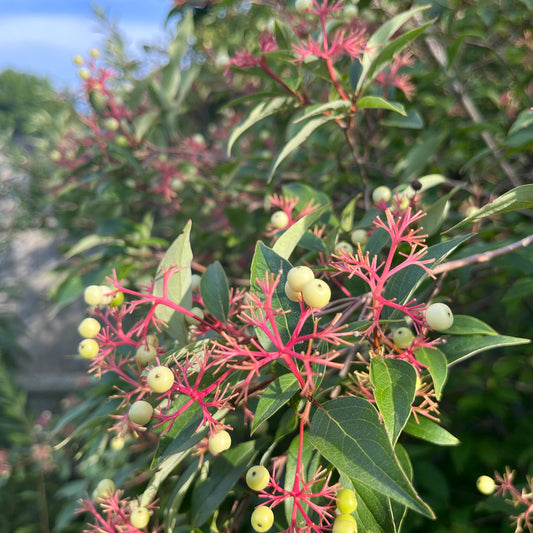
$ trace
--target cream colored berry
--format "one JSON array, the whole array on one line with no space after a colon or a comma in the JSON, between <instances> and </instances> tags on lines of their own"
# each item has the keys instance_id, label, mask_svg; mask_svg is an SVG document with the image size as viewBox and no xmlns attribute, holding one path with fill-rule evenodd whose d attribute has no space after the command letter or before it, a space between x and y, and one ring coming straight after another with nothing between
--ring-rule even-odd
<instances>
[{"instance_id":1,"label":"cream colored berry","mask_svg":"<svg viewBox=\"0 0 533 533\"><path fill-rule=\"evenodd\" d=\"M112 289L106 285L99 285L102 290L102 296L101 300L100 305L109 305L111 304L113 299L113 295L112 293L114 289Z\"/></svg>"},{"instance_id":2,"label":"cream colored berry","mask_svg":"<svg viewBox=\"0 0 533 533\"><path fill-rule=\"evenodd\" d=\"M273 213L271 217L271 222L275 229L281 229L286 228L289 222L289 217L285 212L280 210Z\"/></svg>"},{"instance_id":3,"label":"cream colored berry","mask_svg":"<svg viewBox=\"0 0 533 533\"><path fill-rule=\"evenodd\" d=\"M196 325L200 322L199 321L204 319L204 313L202 309L198 307L193 307L189 310L195 315L193 316L185 315L185 321L190 325Z\"/></svg>"},{"instance_id":4,"label":"cream colored berry","mask_svg":"<svg viewBox=\"0 0 533 533\"><path fill-rule=\"evenodd\" d=\"M444 331L448 329L453 325L454 317L450 308L445 303L435 303L430 305L429 305L425 312L425 316L426 322L430 328L439 331Z\"/></svg>"},{"instance_id":5,"label":"cream colored berry","mask_svg":"<svg viewBox=\"0 0 533 533\"><path fill-rule=\"evenodd\" d=\"M387 202L391 199L392 193L389 187L385 186L380 186L373 190L372 197L372 201L376 204L383 202Z\"/></svg>"},{"instance_id":6,"label":"cream colored berry","mask_svg":"<svg viewBox=\"0 0 533 533\"><path fill-rule=\"evenodd\" d=\"M476 484L478 491L485 495L490 495L495 491L496 485L494 480L491 476L483 475L478 477Z\"/></svg>"},{"instance_id":7,"label":"cream colored berry","mask_svg":"<svg viewBox=\"0 0 533 533\"><path fill-rule=\"evenodd\" d=\"M99 349L99 345L97 341L91 338L89 338L81 341L78 346L78 352L81 357L87 359L91 359L97 356Z\"/></svg>"},{"instance_id":8,"label":"cream colored berry","mask_svg":"<svg viewBox=\"0 0 533 533\"><path fill-rule=\"evenodd\" d=\"M84 60L82 56L80 55L76 55L73 57L73 61L75 65L80 66L84 63Z\"/></svg>"},{"instance_id":9,"label":"cream colored berry","mask_svg":"<svg viewBox=\"0 0 533 533\"><path fill-rule=\"evenodd\" d=\"M361 246L365 245L368 241L368 236L367 232L363 229L354 229L349 237L354 245L360 244Z\"/></svg>"},{"instance_id":10,"label":"cream colored berry","mask_svg":"<svg viewBox=\"0 0 533 533\"><path fill-rule=\"evenodd\" d=\"M274 522L274 516L273 512L269 507L265 506L258 506L253 512L251 518L251 524L253 529L257 532L261 533L270 530Z\"/></svg>"},{"instance_id":11,"label":"cream colored berry","mask_svg":"<svg viewBox=\"0 0 533 533\"><path fill-rule=\"evenodd\" d=\"M292 301L296 302L300 300L299 299L302 293L299 291L293 291L288 282L286 282L284 288L286 296Z\"/></svg>"},{"instance_id":12,"label":"cream colored berry","mask_svg":"<svg viewBox=\"0 0 533 533\"><path fill-rule=\"evenodd\" d=\"M138 400L133 403L130 407L128 413L128 417L130 421L141 426L145 425L151 420L153 413L153 409L152 405L148 402L144 400Z\"/></svg>"},{"instance_id":13,"label":"cream colored berry","mask_svg":"<svg viewBox=\"0 0 533 533\"><path fill-rule=\"evenodd\" d=\"M406 349L411 345L414 338L414 335L410 329L406 327L400 327L394 331L393 336L393 341L396 346L401 349Z\"/></svg>"},{"instance_id":14,"label":"cream colored berry","mask_svg":"<svg viewBox=\"0 0 533 533\"><path fill-rule=\"evenodd\" d=\"M84 299L87 304L93 306L100 305L102 298L102 288L97 285L91 285L85 288L84 295Z\"/></svg>"},{"instance_id":15,"label":"cream colored berry","mask_svg":"<svg viewBox=\"0 0 533 533\"><path fill-rule=\"evenodd\" d=\"M216 455L230 448L231 444L231 436L226 430L222 430L210 436L208 440L208 449L211 454Z\"/></svg>"},{"instance_id":16,"label":"cream colored berry","mask_svg":"<svg viewBox=\"0 0 533 533\"><path fill-rule=\"evenodd\" d=\"M147 379L147 384L153 392L158 393L164 393L171 389L174 383L174 375L171 369L165 366L158 366L153 368L148 372Z\"/></svg>"},{"instance_id":17,"label":"cream colored berry","mask_svg":"<svg viewBox=\"0 0 533 533\"><path fill-rule=\"evenodd\" d=\"M354 250L352 245L349 243L345 241L339 241L335 246L335 252L339 252L342 251L349 254L353 253Z\"/></svg>"},{"instance_id":18,"label":"cream colored berry","mask_svg":"<svg viewBox=\"0 0 533 533\"><path fill-rule=\"evenodd\" d=\"M246 483L252 490L256 491L260 491L266 488L268 484L270 479L270 475L266 467L262 465L257 465L252 467L247 471L246 478Z\"/></svg>"},{"instance_id":19,"label":"cream colored berry","mask_svg":"<svg viewBox=\"0 0 533 533\"><path fill-rule=\"evenodd\" d=\"M143 529L148 525L150 518L150 511L145 507L138 507L130 514L130 522L132 526L138 529Z\"/></svg>"},{"instance_id":20,"label":"cream colored berry","mask_svg":"<svg viewBox=\"0 0 533 533\"><path fill-rule=\"evenodd\" d=\"M97 336L100 331L101 327L100 323L95 318L89 317L82 320L78 327L78 331L81 336L87 339L91 339Z\"/></svg>"},{"instance_id":21,"label":"cream colored berry","mask_svg":"<svg viewBox=\"0 0 533 533\"><path fill-rule=\"evenodd\" d=\"M307 282L302 291L302 295L305 302L309 307L316 308L321 308L329 303L331 296L331 290L327 283L320 279L314 279L308 282Z\"/></svg>"},{"instance_id":22,"label":"cream colored berry","mask_svg":"<svg viewBox=\"0 0 533 533\"><path fill-rule=\"evenodd\" d=\"M97 485L95 489L94 494L97 498L105 498L115 493L116 487L114 481L108 478L103 478Z\"/></svg>"},{"instance_id":23,"label":"cream colored berry","mask_svg":"<svg viewBox=\"0 0 533 533\"><path fill-rule=\"evenodd\" d=\"M100 51L96 48L91 48L89 52L90 57L94 59L98 58L100 55Z\"/></svg>"},{"instance_id":24,"label":"cream colored berry","mask_svg":"<svg viewBox=\"0 0 533 533\"><path fill-rule=\"evenodd\" d=\"M78 74L81 79L85 81L89 80L91 78L91 74L88 68L84 67L83 67L78 70Z\"/></svg>"},{"instance_id":25,"label":"cream colored berry","mask_svg":"<svg viewBox=\"0 0 533 533\"><path fill-rule=\"evenodd\" d=\"M314 274L311 268L302 265L291 268L287 274L287 283L291 289L295 292L301 292L306 284L310 281L314 279Z\"/></svg>"}]
</instances>

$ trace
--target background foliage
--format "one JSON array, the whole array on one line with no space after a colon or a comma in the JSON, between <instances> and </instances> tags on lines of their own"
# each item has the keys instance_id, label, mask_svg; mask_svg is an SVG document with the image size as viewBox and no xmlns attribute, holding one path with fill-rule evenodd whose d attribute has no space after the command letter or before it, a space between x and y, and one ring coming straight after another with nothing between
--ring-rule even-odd
<instances>
[{"instance_id":1,"label":"background foliage","mask_svg":"<svg viewBox=\"0 0 533 533\"><path fill-rule=\"evenodd\" d=\"M264 234L270 215L267 194L290 190L303 192L302 183L322 192L337 214L356 196L355 220L363 227L371 226L367 210L370 191L377 185L402 188L424 175L443 175L447 181L424 192L424 202L430 206L446 195L446 230L464 218L471 206L480 207L514 187L531 182L533 136L531 67L533 60L533 8L528 1L481 2L438 1L415 14L398 35L433 21L408 47L412 60L398 73L410 75L414 93L387 84L368 90L368 96L383 98L405 109L406 116L380 108L366 109L352 117L350 136L329 122L304 139L301 127L313 119L306 104L298 108L292 95L256 64L227 69L228 63L242 49L258 54L258 35L278 20L274 29L278 43L288 38L284 21L295 22L292 3L196 2L197 7L169 5L167 51L148 47L143 61L127 59L120 36L111 28L103 58L85 58L91 73L73 106L68 99L35 109L12 101L1 118L17 132L28 134L25 167L32 177L31 190L38 192L36 224L52 215L59 229L67 229L71 239L64 251L63 281L54 291L58 307L79 299L85 286L102 282L115 269L131 288L139 288L153 277L166 249L191 218L195 265L201 268L219 259L232 283L244 284L248 276L256 238ZM411 512L404 531L506 531L509 527L503 502L488 500L474 490L476 477L510 465L524 475L532 473L533 448L530 441L532 361L528 345L490 351L451 369L443 400L444 425L461 440L460 446L443 448L407 441L419 490L439 518L434 524ZM54 456L58 480L46 472L48 498L41 494L40 508L48 508L50 528L56 531L79 531L80 523L70 515L75 501L111 471L116 482L139 492L153 444L146 435L134 445L110 446L111 436L97 430L115 406L98 401L111 393L113 384L108 378L85 393L84 402L66 415L55 431L66 438ZM509 335L528 338L530 329L533 264L531 247L445 273L438 297L452 303L455 313L473 315ZM489 217L474 224L475 236L453 255L454 260L508 245L533 233L530 208ZM267 52L268 63L296 93L306 94L313 104L336 100L320 62L309 60L302 70L280 50ZM418 6L417 2L361 2L357 5L361 26L368 35L399 13ZM9 433L10 463L16 464L19 435L28 451L34 430L28 427ZM336 66L345 87L354 87L358 72L357 62L344 57ZM272 163L289 140L300 137L302 144L283 159L272 175ZM4 487L20 491L18 483L34 484L33 472L24 469L21 478L7 477ZM251 110L266 99L274 103L257 123L245 122ZM4 72L0 88L13 81L14 73ZM78 459L71 467L62 455L67 450ZM430 245L442 239L437 231ZM4 384L3 395L14 394Z\"/></svg>"}]
</instances>

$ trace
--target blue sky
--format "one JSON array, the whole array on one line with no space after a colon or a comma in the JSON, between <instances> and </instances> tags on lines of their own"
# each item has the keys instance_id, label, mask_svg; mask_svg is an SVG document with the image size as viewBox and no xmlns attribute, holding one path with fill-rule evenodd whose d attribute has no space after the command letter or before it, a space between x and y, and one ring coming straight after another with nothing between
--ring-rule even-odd
<instances>
[{"instance_id":1,"label":"blue sky","mask_svg":"<svg viewBox=\"0 0 533 533\"><path fill-rule=\"evenodd\" d=\"M104 42L104 38L92 8L93 4L105 9L108 19L116 21L120 30L130 44L132 54L139 50L142 44L163 42L165 33L163 26L165 18L172 6L171 0L98 0L94 2L87 0L0 0L0 71L9 68L20 71L48 77L56 88L60 89L65 86L74 86L78 85L77 70L71 59L77 54L87 57L89 49L93 47L101 48Z\"/></svg>"}]
</instances>

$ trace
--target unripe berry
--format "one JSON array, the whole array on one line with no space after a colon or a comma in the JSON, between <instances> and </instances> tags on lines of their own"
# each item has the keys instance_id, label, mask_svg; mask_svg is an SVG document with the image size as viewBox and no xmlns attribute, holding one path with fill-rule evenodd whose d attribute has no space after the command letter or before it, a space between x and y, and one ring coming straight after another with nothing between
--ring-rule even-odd
<instances>
[{"instance_id":1,"label":"unripe berry","mask_svg":"<svg viewBox=\"0 0 533 533\"><path fill-rule=\"evenodd\" d=\"M343 514L350 514L357 509L357 500L355 494L352 490L348 489L343 489L337 493L337 509Z\"/></svg>"},{"instance_id":2,"label":"unripe berry","mask_svg":"<svg viewBox=\"0 0 533 533\"><path fill-rule=\"evenodd\" d=\"M496 487L494 479L487 475L483 475L478 478L476 482L476 486L479 491L480 492L485 495L489 495L493 493Z\"/></svg>"},{"instance_id":3,"label":"unripe berry","mask_svg":"<svg viewBox=\"0 0 533 533\"><path fill-rule=\"evenodd\" d=\"M194 291L199 288L201 280L201 276L197 274L192 274L191 279L191 283L190 288L191 286L191 291Z\"/></svg>"},{"instance_id":4,"label":"unripe berry","mask_svg":"<svg viewBox=\"0 0 533 533\"><path fill-rule=\"evenodd\" d=\"M78 346L78 352L81 357L86 359L90 359L95 358L99 351L99 345L97 341L91 338L89 338L81 341Z\"/></svg>"},{"instance_id":5,"label":"unripe berry","mask_svg":"<svg viewBox=\"0 0 533 533\"><path fill-rule=\"evenodd\" d=\"M340 241L335 245L335 250L336 252L343 251L346 253L353 253L353 246L349 243L345 241Z\"/></svg>"},{"instance_id":6,"label":"unripe berry","mask_svg":"<svg viewBox=\"0 0 533 533\"><path fill-rule=\"evenodd\" d=\"M94 59L98 58L100 55L100 51L96 48L91 48L89 52L89 55Z\"/></svg>"},{"instance_id":7,"label":"unripe berry","mask_svg":"<svg viewBox=\"0 0 533 533\"><path fill-rule=\"evenodd\" d=\"M307 11L313 7L313 1L311 0L296 0L295 5L296 12L297 11L301 13Z\"/></svg>"},{"instance_id":8,"label":"unripe berry","mask_svg":"<svg viewBox=\"0 0 533 533\"><path fill-rule=\"evenodd\" d=\"M120 146L125 147L129 146L129 142L127 137L123 135L117 135L115 139L115 142Z\"/></svg>"},{"instance_id":9,"label":"unripe berry","mask_svg":"<svg viewBox=\"0 0 533 533\"><path fill-rule=\"evenodd\" d=\"M435 330L442 331L449 329L453 325L454 317L450 308L445 303L436 303L429 305L425 312L425 319L429 327Z\"/></svg>"},{"instance_id":10,"label":"unripe berry","mask_svg":"<svg viewBox=\"0 0 533 533\"><path fill-rule=\"evenodd\" d=\"M94 492L95 498L105 498L115 493L116 487L114 481L107 478L103 478L97 485Z\"/></svg>"},{"instance_id":11,"label":"unripe berry","mask_svg":"<svg viewBox=\"0 0 533 533\"><path fill-rule=\"evenodd\" d=\"M308 282L307 282L302 291L302 295L305 302L309 307L317 308L321 308L329 303L331 296L331 290L327 283L319 279L314 279Z\"/></svg>"},{"instance_id":12,"label":"unripe berry","mask_svg":"<svg viewBox=\"0 0 533 533\"><path fill-rule=\"evenodd\" d=\"M73 57L73 61L75 65L80 66L84 63L84 60L82 56L80 55L76 55Z\"/></svg>"},{"instance_id":13,"label":"unripe berry","mask_svg":"<svg viewBox=\"0 0 533 533\"><path fill-rule=\"evenodd\" d=\"M153 413L153 409L152 405L148 402L144 400L138 400L131 405L128 413L128 417L130 421L141 426L145 425L151 420Z\"/></svg>"},{"instance_id":14,"label":"unripe berry","mask_svg":"<svg viewBox=\"0 0 533 533\"><path fill-rule=\"evenodd\" d=\"M111 300L111 304L109 304L113 307L117 307L121 305L124 301L124 293L120 291L119 291L115 293L114 293Z\"/></svg>"},{"instance_id":15,"label":"unripe berry","mask_svg":"<svg viewBox=\"0 0 533 533\"><path fill-rule=\"evenodd\" d=\"M266 488L269 482L270 476L267 468L262 465L257 465L252 467L247 471L246 478L246 483L252 490L256 491L260 491Z\"/></svg>"},{"instance_id":16,"label":"unripe berry","mask_svg":"<svg viewBox=\"0 0 533 533\"><path fill-rule=\"evenodd\" d=\"M88 68L84 67L83 67L79 69L78 74L81 79L85 81L89 80L91 78L91 74Z\"/></svg>"},{"instance_id":17,"label":"unripe berry","mask_svg":"<svg viewBox=\"0 0 533 533\"><path fill-rule=\"evenodd\" d=\"M147 384L153 392L158 393L164 393L171 389L174 383L174 375L171 369L165 366L157 366L150 370L147 376Z\"/></svg>"},{"instance_id":18,"label":"unripe berry","mask_svg":"<svg viewBox=\"0 0 533 533\"><path fill-rule=\"evenodd\" d=\"M380 186L373 190L372 197L372 201L376 204L383 202L388 202L391 198L392 194L390 188L386 186Z\"/></svg>"},{"instance_id":19,"label":"unripe berry","mask_svg":"<svg viewBox=\"0 0 533 533\"><path fill-rule=\"evenodd\" d=\"M394 343L397 347L401 349L405 349L409 347L414 339L414 335L410 329L406 327L400 327L394 331L393 337L392 339Z\"/></svg>"},{"instance_id":20,"label":"unripe berry","mask_svg":"<svg viewBox=\"0 0 533 533\"><path fill-rule=\"evenodd\" d=\"M357 523L354 517L350 514L341 514L336 517L333 526L332 533L357 533Z\"/></svg>"},{"instance_id":21,"label":"unripe berry","mask_svg":"<svg viewBox=\"0 0 533 533\"><path fill-rule=\"evenodd\" d=\"M150 511L145 507L138 507L130 514L130 522L132 526L138 529L143 529L148 525L150 518Z\"/></svg>"},{"instance_id":22,"label":"unripe berry","mask_svg":"<svg viewBox=\"0 0 533 533\"><path fill-rule=\"evenodd\" d=\"M91 317L87 317L81 322L78 327L78 331L81 336L87 339L91 339L97 336L100 331L101 327L100 323L95 319Z\"/></svg>"},{"instance_id":23,"label":"unripe berry","mask_svg":"<svg viewBox=\"0 0 533 533\"><path fill-rule=\"evenodd\" d=\"M255 531L260 533L268 531L272 526L274 522L274 516L273 512L269 507L265 506L258 506L253 512L251 518L251 523L252 527Z\"/></svg>"},{"instance_id":24,"label":"unripe berry","mask_svg":"<svg viewBox=\"0 0 533 533\"><path fill-rule=\"evenodd\" d=\"M271 217L271 222L273 226L277 229L281 229L286 228L289 222L289 217L285 212L280 210L273 213Z\"/></svg>"},{"instance_id":25,"label":"unripe berry","mask_svg":"<svg viewBox=\"0 0 533 533\"><path fill-rule=\"evenodd\" d=\"M479 209L477 206L471 205L466 209L465 214L466 217L471 217L475 215L479 210Z\"/></svg>"},{"instance_id":26,"label":"unripe berry","mask_svg":"<svg viewBox=\"0 0 533 533\"><path fill-rule=\"evenodd\" d=\"M147 343L143 343L137 348L135 356L136 361L141 365L144 366L156 359L157 353L157 346L148 342Z\"/></svg>"},{"instance_id":27,"label":"unripe berry","mask_svg":"<svg viewBox=\"0 0 533 533\"><path fill-rule=\"evenodd\" d=\"M204 314L202 309L198 307L193 307L189 310L195 315L194 317L187 315L185 315L185 321L190 325L196 325L200 322L199 321L204 319Z\"/></svg>"},{"instance_id":28,"label":"unripe berry","mask_svg":"<svg viewBox=\"0 0 533 533\"><path fill-rule=\"evenodd\" d=\"M295 291L292 289L287 281L285 284L284 288L286 296L292 301L297 302L299 299L302 293L299 291Z\"/></svg>"},{"instance_id":29,"label":"unripe berry","mask_svg":"<svg viewBox=\"0 0 533 533\"><path fill-rule=\"evenodd\" d=\"M210 436L208 440L208 449L211 454L216 455L230 448L231 444L231 436L226 430L222 430Z\"/></svg>"},{"instance_id":30,"label":"unripe berry","mask_svg":"<svg viewBox=\"0 0 533 533\"><path fill-rule=\"evenodd\" d=\"M353 244L356 245L359 243L362 246L367 243L368 239L368 236L366 231L362 229L356 229L351 232L350 238Z\"/></svg>"},{"instance_id":31,"label":"unripe berry","mask_svg":"<svg viewBox=\"0 0 533 533\"><path fill-rule=\"evenodd\" d=\"M115 131L119 129L120 124L118 120L114 117L110 117L105 120L104 124L107 129L111 131Z\"/></svg>"},{"instance_id":32,"label":"unripe berry","mask_svg":"<svg viewBox=\"0 0 533 533\"><path fill-rule=\"evenodd\" d=\"M50 158L53 162L57 162L61 160L62 156L60 151L56 150L53 150L50 154Z\"/></svg>"},{"instance_id":33,"label":"unripe berry","mask_svg":"<svg viewBox=\"0 0 533 533\"><path fill-rule=\"evenodd\" d=\"M110 448L114 451L119 451L123 449L125 444L125 440L124 437L118 436L116 436L110 440Z\"/></svg>"},{"instance_id":34,"label":"unripe berry","mask_svg":"<svg viewBox=\"0 0 533 533\"><path fill-rule=\"evenodd\" d=\"M314 279L314 274L311 268L302 265L290 269L287 275L287 282L290 288L295 292L301 292L306 284L310 281Z\"/></svg>"},{"instance_id":35,"label":"unripe berry","mask_svg":"<svg viewBox=\"0 0 533 533\"><path fill-rule=\"evenodd\" d=\"M342 13L344 18L346 22L350 22L355 19L355 18L358 14L358 7L352 4L350 4L345 6Z\"/></svg>"},{"instance_id":36,"label":"unripe berry","mask_svg":"<svg viewBox=\"0 0 533 533\"><path fill-rule=\"evenodd\" d=\"M102 288L97 285L91 285L85 288L84 295L84 299L87 304L95 306L100 304L102 299Z\"/></svg>"}]
</instances>

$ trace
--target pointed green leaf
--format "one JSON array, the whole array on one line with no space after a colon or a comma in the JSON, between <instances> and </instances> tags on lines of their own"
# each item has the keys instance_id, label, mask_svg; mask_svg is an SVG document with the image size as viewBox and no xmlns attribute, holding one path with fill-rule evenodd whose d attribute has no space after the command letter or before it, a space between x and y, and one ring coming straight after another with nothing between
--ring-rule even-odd
<instances>
[{"instance_id":1,"label":"pointed green leaf","mask_svg":"<svg viewBox=\"0 0 533 533\"><path fill-rule=\"evenodd\" d=\"M437 400L440 400L442 390L447 378L447 360L445 354L440 350L436 348L421 347L416 350L414 354L417 360L424 365L426 365L433 381L435 393Z\"/></svg>"},{"instance_id":2,"label":"pointed green leaf","mask_svg":"<svg viewBox=\"0 0 533 533\"><path fill-rule=\"evenodd\" d=\"M358 93L366 79L367 75L373 62L379 54L383 47L405 22L411 18L414 14L431 6L420 6L399 14L383 24L370 38L366 44L366 50L361 61L361 72L356 89Z\"/></svg>"},{"instance_id":3,"label":"pointed green leaf","mask_svg":"<svg viewBox=\"0 0 533 533\"><path fill-rule=\"evenodd\" d=\"M436 234L441 228L447 216L449 209L449 200L461 187L456 187L448 193L440 198L427 209L425 216L420 220L423 227L423 232L430 236Z\"/></svg>"},{"instance_id":4,"label":"pointed green leaf","mask_svg":"<svg viewBox=\"0 0 533 533\"><path fill-rule=\"evenodd\" d=\"M403 116L407 116L405 110L402 104L390 102L381 97L373 96L364 96L357 101L357 107L361 109L382 109L391 110L396 112Z\"/></svg>"},{"instance_id":5,"label":"pointed green leaf","mask_svg":"<svg viewBox=\"0 0 533 533\"><path fill-rule=\"evenodd\" d=\"M458 335L449 337L441 350L447 355L448 365L455 364L471 357L477 353L495 348L530 343L529 339L500 335Z\"/></svg>"},{"instance_id":6,"label":"pointed green leaf","mask_svg":"<svg viewBox=\"0 0 533 533\"><path fill-rule=\"evenodd\" d=\"M261 395L255 411L252 427L252 433L254 433L260 425L271 417L290 401L290 400L300 389L296 377L291 373L280 376L271 383L264 391Z\"/></svg>"},{"instance_id":7,"label":"pointed green leaf","mask_svg":"<svg viewBox=\"0 0 533 533\"><path fill-rule=\"evenodd\" d=\"M422 129L424 126L424 121L418 111L414 109L409 109L406 116L389 115L379 122L382 126L413 129Z\"/></svg>"},{"instance_id":8,"label":"pointed green leaf","mask_svg":"<svg viewBox=\"0 0 533 533\"><path fill-rule=\"evenodd\" d=\"M447 231L451 231L473 220L477 220L484 217L516 210L521 209L529 209L533 208L533 184L529 184L519 186L509 191L488 204L480 208L477 212L458 223Z\"/></svg>"},{"instance_id":9,"label":"pointed green leaf","mask_svg":"<svg viewBox=\"0 0 533 533\"><path fill-rule=\"evenodd\" d=\"M326 111L342 109L349 109L351 106L351 102L348 100L336 100L322 104L318 104L307 107L301 117L293 121L294 124L301 122L315 116L323 114Z\"/></svg>"},{"instance_id":10,"label":"pointed green leaf","mask_svg":"<svg viewBox=\"0 0 533 533\"><path fill-rule=\"evenodd\" d=\"M228 158L231 154L232 148L237 139L247 130L252 126L258 122L269 116L294 105L294 101L293 98L287 97L277 97L266 102L262 101L255 107L252 110L244 120L234 128L228 140L227 152Z\"/></svg>"},{"instance_id":11,"label":"pointed green leaf","mask_svg":"<svg viewBox=\"0 0 533 533\"><path fill-rule=\"evenodd\" d=\"M206 523L248 468L256 452L255 447L255 441L246 441L230 448L210 461L209 476L196 483L192 493L191 504L191 514L193 525L198 527Z\"/></svg>"},{"instance_id":12,"label":"pointed green leaf","mask_svg":"<svg viewBox=\"0 0 533 533\"><path fill-rule=\"evenodd\" d=\"M402 52L405 48L428 28L435 21L433 20L419 27L406 32L384 46L370 66L367 73L367 83L374 79L377 75L389 65L396 56Z\"/></svg>"},{"instance_id":13,"label":"pointed green leaf","mask_svg":"<svg viewBox=\"0 0 533 533\"><path fill-rule=\"evenodd\" d=\"M321 117L311 119L303 124L303 125L292 137L285 145L279 153L273 163L269 173L268 181L270 182L274 174L279 166L283 161L288 156L304 142L305 142L312 133L320 127L329 122L336 119L336 116L319 116Z\"/></svg>"},{"instance_id":14,"label":"pointed green leaf","mask_svg":"<svg viewBox=\"0 0 533 533\"><path fill-rule=\"evenodd\" d=\"M217 261L208 266L201 278L200 287L200 291L203 302L207 310L221 322L226 322L229 310L229 291L228 282L224 270L219 262Z\"/></svg>"},{"instance_id":15,"label":"pointed green leaf","mask_svg":"<svg viewBox=\"0 0 533 533\"><path fill-rule=\"evenodd\" d=\"M392 276L388 281L385 292L385 297L390 300L395 299L396 302L402 304L410 300L421 283L428 277L428 273L421 267L416 265L409 265ZM457 237L448 241L437 244L428 248L424 259L434 259L434 261L426 266L433 268L441 262L459 246L468 239L471 235ZM383 318L393 319L400 316L400 312L387 308L383 312Z\"/></svg>"},{"instance_id":16,"label":"pointed green leaf","mask_svg":"<svg viewBox=\"0 0 533 533\"><path fill-rule=\"evenodd\" d=\"M341 214L339 223L340 227L344 232L348 232L352 231L353 227L354 215L356 207L357 202L362 195L358 194L345 206Z\"/></svg>"},{"instance_id":17,"label":"pointed green leaf","mask_svg":"<svg viewBox=\"0 0 533 533\"><path fill-rule=\"evenodd\" d=\"M77 255L93 248L99 246L110 244L119 245L123 246L125 242L121 239L118 239L114 237L106 236L95 234L91 234L81 239L63 255L67 258L71 258Z\"/></svg>"},{"instance_id":18,"label":"pointed green leaf","mask_svg":"<svg viewBox=\"0 0 533 533\"><path fill-rule=\"evenodd\" d=\"M309 214L303 217L285 231L272 247L273 251L282 257L288 260L293 251L305 234L307 230L328 208L328 206L324 206Z\"/></svg>"},{"instance_id":19,"label":"pointed green leaf","mask_svg":"<svg viewBox=\"0 0 533 533\"><path fill-rule=\"evenodd\" d=\"M158 120L160 115L160 110L155 110L153 111L149 111L138 116L133 120L133 126L135 139L139 141L144 138L147 133Z\"/></svg>"},{"instance_id":20,"label":"pointed green leaf","mask_svg":"<svg viewBox=\"0 0 533 533\"><path fill-rule=\"evenodd\" d=\"M191 220L186 225L182 233L167 250L157 270L153 291L156 296L163 296L164 290L164 284L163 271L168 271L171 267L180 268L169 278L166 296L173 302L186 309L190 309L192 305L191 282L191 263L193 256L189 239L191 227ZM167 324L169 333L182 344L187 344L188 328L183 313L177 311L168 306L158 305L155 311L155 316Z\"/></svg>"},{"instance_id":21,"label":"pointed green leaf","mask_svg":"<svg viewBox=\"0 0 533 533\"><path fill-rule=\"evenodd\" d=\"M485 335L496 335L497 333L492 327L475 317L464 315L454 315L453 325L442 333L453 335L472 335L476 334Z\"/></svg>"},{"instance_id":22,"label":"pointed green leaf","mask_svg":"<svg viewBox=\"0 0 533 533\"><path fill-rule=\"evenodd\" d=\"M298 321L300 313L300 304L297 302L293 302L287 298L284 289L287 273L293 267L290 263L263 243L258 241L252 262L251 273L251 291L264 300L264 295L257 282L265 280L265 274L268 273L275 275L281 274L280 282L277 286L272 299L272 305L274 309L280 309L289 311L275 317L276 326L279 332L282 342L286 343L290 338ZM274 350L276 347L261 328L256 327L256 331L260 343L263 348L267 350Z\"/></svg>"},{"instance_id":23,"label":"pointed green leaf","mask_svg":"<svg viewBox=\"0 0 533 533\"><path fill-rule=\"evenodd\" d=\"M406 361L375 356L371 361L370 370L370 378L374 387L374 396L378 407L383 419L387 433L392 444L394 446L411 413L411 407L415 396L416 384L416 372L413 366Z\"/></svg>"},{"instance_id":24,"label":"pointed green leaf","mask_svg":"<svg viewBox=\"0 0 533 533\"><path fill-rule=\"evenodd\" d=\"M342 397L325 403L317 410L312 419L309 438L311 442L327 460L331 462L339 471L426 516L433 517L433 512L419 497L400 465L384 428L380 422L378 413L372 404L360 397Z\"/></svg>"},{"instance_id":25,"label":"pointed green leaf","mask_svg":"<svg viewBox=\"0 0 533 533\"><path fill-rule=\"evenodd\" d=\"M432 420L422 416L418 416L418 422L412 415L404 429L405 432L415 437L425 440L434 444L445 446L451 446L459 444L459 440L445 429Z\"/></svg>"}]
</instances>

